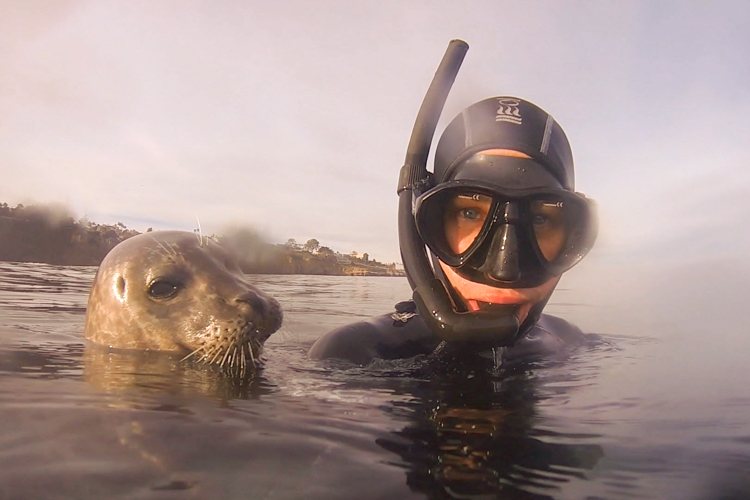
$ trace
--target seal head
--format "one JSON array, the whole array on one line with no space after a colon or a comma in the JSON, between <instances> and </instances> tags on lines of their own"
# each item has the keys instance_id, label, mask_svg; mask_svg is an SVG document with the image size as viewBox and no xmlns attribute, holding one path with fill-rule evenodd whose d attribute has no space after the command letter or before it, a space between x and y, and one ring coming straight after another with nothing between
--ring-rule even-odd
<instances>
[{"instance_id":1,"label":"seal head","mask_svg":"<svg viewBox=\"0 0 750 500\"><path fill-rule=\"evenodd\" d=\"M88 301L85 331L85 337L93 342L113 348L183 352L196 359L228 368L234 372L244 373L255 367L266 339L281 326L283 314L277 301L248 282L233 257L212 239L181 231L158 231L145 233L123 241L109 252L98 269Z\"/></svg>"}]
</instances>

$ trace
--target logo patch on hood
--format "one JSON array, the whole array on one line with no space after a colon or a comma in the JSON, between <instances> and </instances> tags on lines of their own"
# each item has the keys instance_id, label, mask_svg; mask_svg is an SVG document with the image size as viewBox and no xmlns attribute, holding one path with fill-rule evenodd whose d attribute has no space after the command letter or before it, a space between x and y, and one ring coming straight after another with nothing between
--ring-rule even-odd
<instances>
[{"instance_id":1,"label":"logo patch on hood","mask_svg":"<svg viewBox=\"0 0 750 500\"><path fill-rule=\"evenodd\" d=\"M507 122L519 125L522 125L522 118L518 107L520 103L519 99L507 98L497 98L498 106L495 119L496 122Z\"/></svg>"}]
</instances>

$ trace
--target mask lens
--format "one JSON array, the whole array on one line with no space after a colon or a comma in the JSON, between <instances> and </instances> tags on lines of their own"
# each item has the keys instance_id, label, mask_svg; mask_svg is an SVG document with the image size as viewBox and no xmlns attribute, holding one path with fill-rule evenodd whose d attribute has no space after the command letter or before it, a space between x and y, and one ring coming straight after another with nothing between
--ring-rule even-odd
<instances>
[{"instance_id":1,"label":"mask lens","mask_svg":"<svg viewBox=\"0 0 750 500\"><path fill-rule=\"evenodd\" d=\"M493 198L486 194L470 190L448 189L429 194L422 199L417 209L416 220L418 230L424 241L439 258L448 264L454 266L461 265L481 242L487 231L490 215L494 207Z\"/></svg>"},{"instance_id":2,"label":"mask lens","mask_svg":"<svg viewBox=\"0 0 750 500\"><path fill-rule=\"evenodd\" d=\"M555 261L561 255L567 241L570 230L570 209L565 202L557 200L542 199L532 201L530 205L530 218L534 236L541 254L547 262Z\"/></svg>"},{"instance_id":3,"label":"mask lens","mask_svg":"<svg viewBox=\"0 0 750 500\"><path fill-rule=\"evenodd\" d=\"M499 250L518 252L522 274L529 276L543 272L560 273L576 263L588 251L596 234L595 223L586 199L571 193L559 192L534 193L526 195L508 194L467 186L453 186L427 193L417 201L415 220L420 235L425 243L440 260L453 267L466 267L486 274L482 268L495 258ZM509 247L510 241L498 240L497 236L507 224L517 236L518 249Z\"/></svg>"},{"instance_id":4,"label":"mask lens","mask_svg":"<svg viewBox=\"0 0 750 500\"><path fill-rule=\"evenodd\" d=\"M447 199L443 220L444 236L447 246L454 255L461 255L467 252L477 240L482 232L493 205L492 197L483 194L466 192L454 194Z\"/></svg>"}]
</instances>

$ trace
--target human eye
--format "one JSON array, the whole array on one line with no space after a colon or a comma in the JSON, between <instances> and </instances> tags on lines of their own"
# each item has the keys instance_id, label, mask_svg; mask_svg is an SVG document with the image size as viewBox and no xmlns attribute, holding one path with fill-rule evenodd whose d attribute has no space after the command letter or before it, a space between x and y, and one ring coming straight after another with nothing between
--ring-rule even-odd
<instances>
[{"instance_id":1,"label":"human eye","mask_svg":"<svg viewBox=\"0 0 750 500\"><path fill-rule=\"evenodd\" d=\"M449 204L449 210L458 223L471 224L483 222L486 218L491 206L491 198L483 195L472 193L460 194L453 198Z\"/></svg>"},{"instance_id":2,"label":"human eye","mask_svg":"<svg viewBox=\"0 0 750 500\"><path fill-rule=\"evenodd\" d=\"M532 218L532 221L535 227L542 227L549 224L551 219L547 216L543 214L534 214Z\"/></svg>"},{"instance_id":3,"label":"human eye","mask_svg":"<svg viewBox=\"0 0 750 500\"><path fill-rule=\"evenodd\" d=\"M532 204L531 209L531 222L536 229L542 230L556 227L563 223L563 213L564 209L562 202L546 201L537 201Z\"/></svg>"},{"instance_id":4,"label":"human eye","mask_svg":"<svg viewBox=\"0 0 750 500\"><path fill-rule=\"evenodd\" d=\"M459 217L467 220L474 221L483 219L483 214L479 209L475 208L464 208L459 211Z\"/></svg>"}]
</instances>

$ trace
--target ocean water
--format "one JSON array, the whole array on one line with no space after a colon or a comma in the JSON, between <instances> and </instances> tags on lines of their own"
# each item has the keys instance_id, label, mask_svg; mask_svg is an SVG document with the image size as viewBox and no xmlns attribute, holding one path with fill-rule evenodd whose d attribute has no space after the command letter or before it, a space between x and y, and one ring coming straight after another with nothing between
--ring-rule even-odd
<instances>
[{"instance_id":1,"label":"ocean water","mask_svg":"<svg viewBox=\"0 0 750 500\"><path fill-rule=\"evenodd\" d=\"M232 380L205 367L186 364L165 354L110 352L84 342L83 327L87 294L96 269L0 262L0 498L699 498L750 498L750 383L746 379L747 327L727 310L736 311L743 298L693 296L688 285L668 294L652 283L645 294L610 297L581 277L562 282L547 311L571 320L591 333L589 341L565 356L501 369L436 367L428 357L360 366L306 359L306 351L315 339L336 326L390 310L394 303L410 296L406 280L395 278L300 276L253 276L257 285L279 299L285 310L285 325L266 342L265 368L250 380Z\"/></svg>"}]
</instances>

